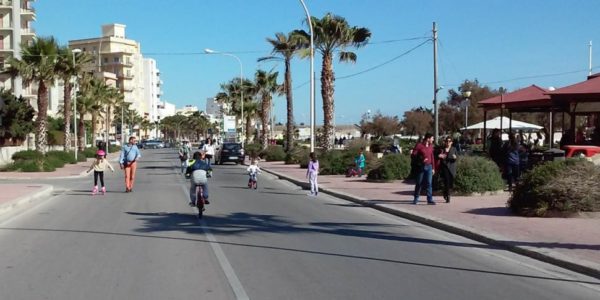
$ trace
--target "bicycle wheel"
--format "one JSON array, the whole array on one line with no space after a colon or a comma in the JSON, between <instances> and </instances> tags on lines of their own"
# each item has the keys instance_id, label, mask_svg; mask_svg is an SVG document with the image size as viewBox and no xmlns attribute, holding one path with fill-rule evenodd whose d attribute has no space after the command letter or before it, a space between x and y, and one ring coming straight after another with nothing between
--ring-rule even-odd
<instances>
[{"instance_id":1,"label":"bicycle wheel","mask_svg":"<svg viewBox=\"0 0 600 300\"><path fill-rule=\"evenodd\" d=\"M205 205L203 194L203 190L201 186L197 186L197 196L196 205L198 209L198 218L202 218L203 214L203 212L205 209L204 205Z\"/></svg>"}]
</instances>

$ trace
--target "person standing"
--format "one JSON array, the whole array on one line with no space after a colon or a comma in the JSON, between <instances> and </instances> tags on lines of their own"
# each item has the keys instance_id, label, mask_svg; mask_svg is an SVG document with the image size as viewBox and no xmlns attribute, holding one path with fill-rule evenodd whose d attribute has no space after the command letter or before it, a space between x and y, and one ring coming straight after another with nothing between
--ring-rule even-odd
<instances>
[{"instance_id":1,"label":"person standing","mask_svg":"<svg viewBox=\"0 0 600 300\"><path fill-rule=\"evenodd\" d=\"M503 148L502 144L502 140L501 133L500 129L494 129L491 136L489 140L490 144L489 151L490 158L495 162L500 169L503 169L503 159L504 157L502 148Z\"/></svg>"},{"instance_id":2,"label":"person standing","mask_svg":"<svg viewBox=\"0 0 600 300\"><path fill-rule=\"evenodd\" d=\"M307 170L307 172L306 176L309 180L311 188L311 193L308 195L313 196L317 196L318 194L318 183L319 163L315 154L316 153L312 152L309 155L310 159Z\"/></svg>"},{"instance_id":3,"label":"person standing","mask_svg":"<svg viewBox=\"0 0 600 300\"><path fill-rule=\"evenodd\" d=\"M178 152L181 163L181 170L184 174L188 166L188 160L190 157L190 152L191 150L189 144L187 140L183 140L182 142L182 146L180 147Z\"/></svg>"},{"instance_id":4,"label":"person standing","mask_svg":"<svg viewBox=\"0 0 600 300\"><path fill-rule=\"evenodd\" d=\"M416 162L416 180L413 204L418 204L420 193L423 186L423 181L426 180L427 196L427 204L432 205L436 204L433 199L432 183L432 179L434 172L433 165L434 161L433 146L433 136L431 133L427 133L423 139L422 143L417 144L412 154L415 158Z\"/></svg>"},{"instance_id":5,"label":"person standing","mask_svg":"<svg viewBox=\"0 0 600 300\"><path fill-rule=\"evenodd\" d=\"M453 142L452 138L448 136L444 141L444 147L441 152L438 156L440 164L440 174L443 181L443 196L447 204L450 202L451 195L450 195L452 188L453 190L454 179L456 175L456 169L457 151L455 147L453 147Z\"/></svg>"},{"instance_id":6,"label":"person standing","mask_svg":"<svg viewBox=\"0 0 600 300\"><path fill-rule=\"evenodd\" d=\"M135 176L137 165L137 159L141 158L141 154L136 144L136 138L132 136L129 139L128 144L124 145L121 152L119 160L120 167L125 173L125 182L126 188L125 192L131 192L134 184Z\"/></svg>"},{"instance_id":7,"label":"person standing","mask_svg":"<svg viewBox=\"0 0 600 300\"><path fill-rule=\"evenodd\" d=\"M213 157L214 157L215 153L215 148L213 144L213 140L209 138L208 138L203 146L202 150L205 152L205 156L208 164L210 165Z\"/></svg>"},{"instance_id":8,"label":"person standing","mask_svg":"<svg viewBox=\"0 0 600 300\"><path fill-rule=\"evenodd\" d=\"M363 148L360 148L358 155L355 158L355 162L356 168L358 175L358 177L361 177L363 173L365 166L365 164L366 160L363 152Z\"/></svg>"},{"instance_id":9,"label":"person standing","mask_svg":"<svg viewBox=\"0 0 600 300\"><path fill-rule=\"evenodd\" d=\"M514 183L519 179L520 175L520 164L521 166L520 154L521 148L515 136L511 135L508 143L506 147L506 175L508 183L508 187L509 191L512 191Z\"/></svg>"}]
</instances>

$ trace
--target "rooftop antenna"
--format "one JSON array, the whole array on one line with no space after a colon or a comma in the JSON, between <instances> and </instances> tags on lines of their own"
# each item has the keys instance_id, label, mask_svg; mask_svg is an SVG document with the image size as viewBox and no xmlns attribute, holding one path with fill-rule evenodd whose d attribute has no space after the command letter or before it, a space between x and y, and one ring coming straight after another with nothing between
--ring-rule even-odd
<instances>
[{"instance_id":1,"label":"rooftop antenna","mask_svg":"<svg viewBox=\"0 0 600 300\"><path fill-rule=\"evenodd\" d=\"M589 44L589 75L592 75L592 42L590 39Z\"/></svg>"}]
</instances>

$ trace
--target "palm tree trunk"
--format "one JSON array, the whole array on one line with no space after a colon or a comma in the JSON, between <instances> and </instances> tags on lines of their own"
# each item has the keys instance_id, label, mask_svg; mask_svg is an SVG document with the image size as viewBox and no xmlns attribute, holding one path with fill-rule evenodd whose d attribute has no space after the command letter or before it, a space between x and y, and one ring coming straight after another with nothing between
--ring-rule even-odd
<instances>
[{"instance_id":1,"label":"palm tree trunk","mask_svg":"<svg viewBox=\"0 0 600 300\"><path fill-rule=\"evenodd\" d=\"M321 79L321 91L323 102L324 121L322 137L320 143L324 150L328 150L333 148L332 141L334 131L332 123L334 112L334 84L335 78L333 73L332 60L332 53L325 53L323 56Z\"/></svg>"},{"instance_id":2,"label":"palm tree trunk","mask_svg":"<svg viewBox=\"0 0 600 300\"><path fill-rule=\"evenodd\" d=\"M41 79L38 83L38 102L37 100L38 108L38 112L36 122L36 150L44 154L46 153L47 149L47 118L48 100L48 96L46 84Z\"/></svg>"},{"instance_id":3,"label":"palm tree trunk","mask_svg":"<svg viewBox=\"0 0 600 300\"><path fill-rule=\"evenodd\" d=\"M286 136L286 152L290 152L294 147L294 123L293 108L292 85L291 70L291 66L290 62L291 58L286 57L285 62L285 84L287 107L287 113Z\"/></svg>"},{"instance_id":4,"label":"palm tree trunk","mask_svg":"<svg viewBox=\"0 0 600 300\"><path fill-rule=\"evenodd\" d=\"M77 126L78 126L77 139L77 146L79 151L83 151L85 144L84 138L85 136L85 126L84 119L85 113L79 113L79 118Z\"/></svg>"},{"instance_id":5,"label":"palm tree trunk","mask_svg":"<svg viewBox=\"0 0 600 300\"><path fill-rule=\"evenodd\" d=\"M245 136L246 134L245 141L247 143L249 141L252 134L251 129L252 129L252 125L251 122L252 118L250 114L246 114L245 131Z\"/></svg>"},{"instance_id":6,"label":"palm tree trunk","mask_svg":"<svg viewBox=\"0 0 600 300\"><path fill-rule=\"evenodd\" d=\"M65 128L64 131L64 151L68 151L71 147L71 129L70 131L72 113L71 112L71 99L72 85L65 79L64 87L63 92L64 90L64 97L63 112Z\"/></svg>"},{"instance_id":7,"label":"palm tree trunk","mask_svg":"<svg viewBox=\"0 0 600 300\"><path fill-rule=\"evenodd\" d=\"M92 142L95 143L96 141L97 125L97 121L98 115L97 117L97 112L93 112L92 114L92 118L91 123L92 121L91 128Z\"/></svg>"},{"instance_id":8,"label":"palm tree trunk","mask_svg":"<svg viewBox=\"0 0 600 300\"><path fill-rule=\"evenodd\" d=\"M268 144L267 129L268 120L270 108L270 100L271 100L268 94L264 94L261 103L261 114L260 114L262 126L261 131L261 142L263 150L267 148Z\"/></svg>"}]
</instances>

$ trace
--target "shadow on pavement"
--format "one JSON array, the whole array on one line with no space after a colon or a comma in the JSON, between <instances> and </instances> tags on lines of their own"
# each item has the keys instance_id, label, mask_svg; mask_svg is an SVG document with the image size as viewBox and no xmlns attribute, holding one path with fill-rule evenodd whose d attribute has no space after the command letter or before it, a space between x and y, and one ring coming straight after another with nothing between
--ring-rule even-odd
<instances>
[{"instance_id":1,"label":"shadow on pavement","mask_svg":"<svg viewBox=\"0 0 600 300\"><path fill-rule=\"evenodd\" d=\"M481 208L473 209L466 211L466 213L479 215L496 216L509 216L518 217L517 215L513 214L509 208L505 207L488 207L486 208Z\"/></svg>"}]
</instances>

